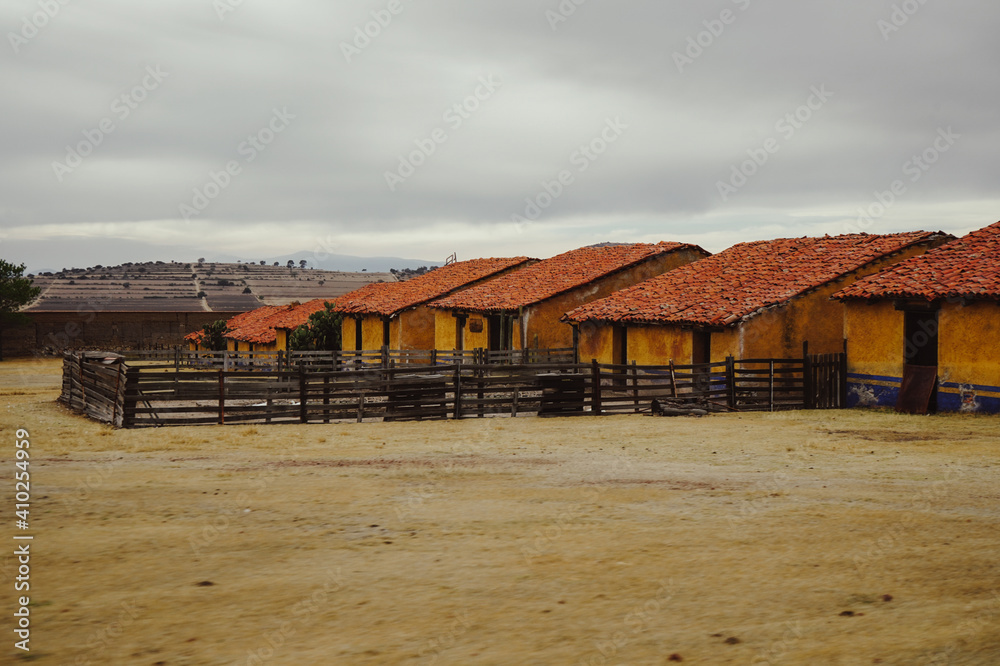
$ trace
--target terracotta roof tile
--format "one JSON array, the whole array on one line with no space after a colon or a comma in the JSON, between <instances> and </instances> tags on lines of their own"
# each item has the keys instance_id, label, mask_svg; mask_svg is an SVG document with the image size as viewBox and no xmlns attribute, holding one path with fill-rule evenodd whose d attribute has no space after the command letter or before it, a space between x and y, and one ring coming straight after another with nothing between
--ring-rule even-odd
<instances>
[{"instance_id":1,"label":"terracotta roof tile","mask_svg":"<svg viewBox=\"0 0 1000 666\"><path fill-rule=\"evenodd\" d=\"M316 312L324 310L326 302L334 302L335 299L323 299L321 298L308 301L282 313L278 314L268 322L274 329L283 329L292 330L306 323L311 315Z\"/></svg>"},{"instance_id":2,"label":"terracotta roof tile","mask_svg":"<svg viewBox=\"0 0 1000 666\"><path fill-rule=\"evenodd\" d=\"M523 268L496 279L434 302L431 307L479 311L510 311L536 303L584 285L662 254L687 249L709 254L696 245L671 242L663 242L655 244L627 244L578 248Z\"/></svg>"},{"instance_id":3,"label":"terracotta roof tile","mask_svg":"<svg viewBox=\"0 0 1000 666\"><path fill-rule=\"evenodd\" d=\"M391 283L374 283L339 297L335 303L335 310L349 314L374 314L391 316L411 307L415 307L451 293L465 286L532 261L529 257L520 256L511 258L488 258L458 262L437 268L425 274L403 282Z\"/></svg>"},{"instance_id":4,"label":"terracotta roof tile","mask_svg":"<svg viewBox=\"0 0 1000 666\"><path fill-rule=\"evenodd\" d=\"M893 298L920 298L930 301L942 298L1000 299L1000 221L931 250L923 255L910 258L884 271L858 281L834 295L834 298L846 299Z\"/></svg>"},{"instance_id":5,"label":"terracotta roof tile","mask_svg":"<svg viewBox=\"0 0 1000 666\"><path fill-rule=\"evenodd\" d=\"M291 305L283 306L265 306L237 316L227 321L230 331L225 337L230 339L257 344L268 344L276 341L276 333L271 322L297 306Z\"/></svg>"},{"instance_id":6,"label":"terracotta roof tile","mask_svg":"<svg viewBox=\"0 0 1000 666\"><path fill-rule=\"evenodd\" d=\"M892 235L859 234L817 238L779 239L738 244L720 253L674 270L573 310L564 316L565 320L576 322L592 320L647 323L670 323L721 326L732 325L763 308L779 304L856 270L873 261L919 243L941 237L932 232L912 232Z\"/></svg>"}]
</instances>

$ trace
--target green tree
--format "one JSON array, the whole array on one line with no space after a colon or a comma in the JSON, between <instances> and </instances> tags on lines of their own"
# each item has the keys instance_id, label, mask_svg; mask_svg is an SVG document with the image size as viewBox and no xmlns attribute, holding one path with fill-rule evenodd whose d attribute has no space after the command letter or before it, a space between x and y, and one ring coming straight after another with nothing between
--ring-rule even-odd
<instances>
[{"instance_id":1,"label":"green tree","mask_svg":"<svg viewBox=\"0 0 1000 666\"><path fill-rule=\"evenodd\" d=\"M34 300L41 292L40 288L34 287L31 279L22 276L26 267L24 264L16 265L0 259L0 361L3 361L2 350L2 337L3 329L12 326L21 325L30 321L28 317L19 313L20 308Z\"/></svg>"},{"instance_id":2,"label":"green tree","mask_svg":"<svg viewBox=\"0 0 1000 666\"><path fill-rule=\"evenodd\" d=\"M314 346L313 333L308 324L304 324L297 327L290 335L288 339L288 347L290 351L311 351L315 349Z\"/></svg>"},{"instance_id":3,"label":"green tree","mask_svg":"<svg viewBox=\"0 0 1000 666\"><path fill-rule=\"evenodd\" d=\"M313 350L336 351L341 349L341 330L342 314L334 311L330 303L326 301L324 310L317 311L310 315L307 323L296 328L289 337L288 345L290 350L297 351Z\"/></svg>"},{"instance_id":4,"label":"green tree","mask_svg":"<svg viewBox=\"0 0 1000 666\"><path fill-rule=\"evenodd\" d=\"M225 320L218 320L204 326L203 330L204 336L201 345L213 351L224 351L227 347L227 342L225 337L230 331Z\"/></svg>"}]
</instances>

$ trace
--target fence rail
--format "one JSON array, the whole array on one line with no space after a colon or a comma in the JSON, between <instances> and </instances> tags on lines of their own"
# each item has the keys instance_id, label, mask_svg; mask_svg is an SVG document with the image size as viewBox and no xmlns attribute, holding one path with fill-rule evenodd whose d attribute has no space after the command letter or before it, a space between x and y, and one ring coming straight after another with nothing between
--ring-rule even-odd
<instances>
[{"instance_id":1,"label":"fence rail","mask_svg":"<svg viewBox=\"0 0 1000 666\"><path fill-rule=\"evenodd\" d=\"M123 427L249 423L419 420L529 414L548 416L616 414L649 411L653 400L677 404L694 403L709 409L744 411L843 407L846 382L843 354L805 357L800 359L746 359L704 364L653 366L568 363L562 355L526 355L528 363L507 362L478 351L471 357L433 354L425 357L414 354L410 362L385 362L385 349L378 360L365 351L332 357L314 353L293 357L293 361L262 373L259 367L227 369L184 365L175 354L173 363L125 363L124 357L96 354L65 357L62 401L94 418Z\"/></svg>"},{"instance_id":2,"label":"fence rail","mask_svg":"<svg viewBox=\"0 0 1000 666\"><path fill-rule=\"evenodd\" d=\"M480 349L464 350L403 350L384 348L371 350L320 351L199 351L176 349L125 351L117 353L131 364L149 369L165 369L197 368L208 370L285 371L304 366L310 369L324 370L359 369L374 366L385 368L401 365L448 365L456 363L495 364L575 363L575 349L569 348L510 350L500 351Z\"/></svg>"}]
</instances>

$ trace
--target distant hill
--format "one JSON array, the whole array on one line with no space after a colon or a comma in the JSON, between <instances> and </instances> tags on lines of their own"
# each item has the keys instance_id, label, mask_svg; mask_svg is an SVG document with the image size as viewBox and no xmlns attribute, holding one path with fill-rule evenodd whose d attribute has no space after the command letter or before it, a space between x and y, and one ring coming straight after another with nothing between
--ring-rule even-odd
<instances>
[{"instance_id":1,"label":"distant hill","mask_svg":"<svg viewBox=\"0 0 1000 666\"><path fill-rule=\"evenodd\" d=\"M28 273L56 272L63 268L92 266L97 264L112 265L122 264L129 261L153 263L157 260L189 262L203 256L207 261L222 263L252 262L257 263L263 259L270 266L277 260L282 267L290 258L296 265L304 258L312 268L348 272L387 272L392 268L401 269L444 264L443 260L410 259L397 257L363 257L344 254L325 254L305 251L279 256L262 255L256 256L231 254L226 247L207 248L200 251L185 247L133 240L66 237L55 237L44 240L22 239L4 239L2 256L5 260L26 264Z\"/></svg>"},{"instance_id":2,"label":"distant hill","mask_svg":"<svg viewBox=\"0 0 1000 666\"><path fill-rule=\"evenodd\" d=\"M333 298L373 282L394 282L396 277L387 272L328 271L303 267L298 263L289 268L286 261L276 266L274 261L265 264L201 262L148 262L48 271L33 276L35 284L43 290L40 297L27 311L76 311L82 306L92 311L242 311L265 305L279 305L318 298Z\"/></svg>"}]
</instances>

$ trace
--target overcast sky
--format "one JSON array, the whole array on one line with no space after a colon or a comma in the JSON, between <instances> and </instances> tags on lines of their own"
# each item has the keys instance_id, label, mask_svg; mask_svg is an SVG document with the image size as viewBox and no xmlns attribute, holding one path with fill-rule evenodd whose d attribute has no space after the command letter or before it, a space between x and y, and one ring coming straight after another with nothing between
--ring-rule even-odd
<instances>
[{"instance_id":1,"label":"overcast sky","mask_svg":"<svg viewBox=\"0 0 1000 666\"><path fill-rule=\"evenodd\" d=\"M143 0L8 0L2 4L0 203L0 256L38 267L84 266L143 258L188 260L214 252L251 260L299 251L432 259L524 254L542 257L603 241L687 240L717 251L739 241L785 236L934 229L960 234L999 220L1000 5L973 0L711 1L510 0L492 3L451 0Z\"/></svg>"}]
</instances>

